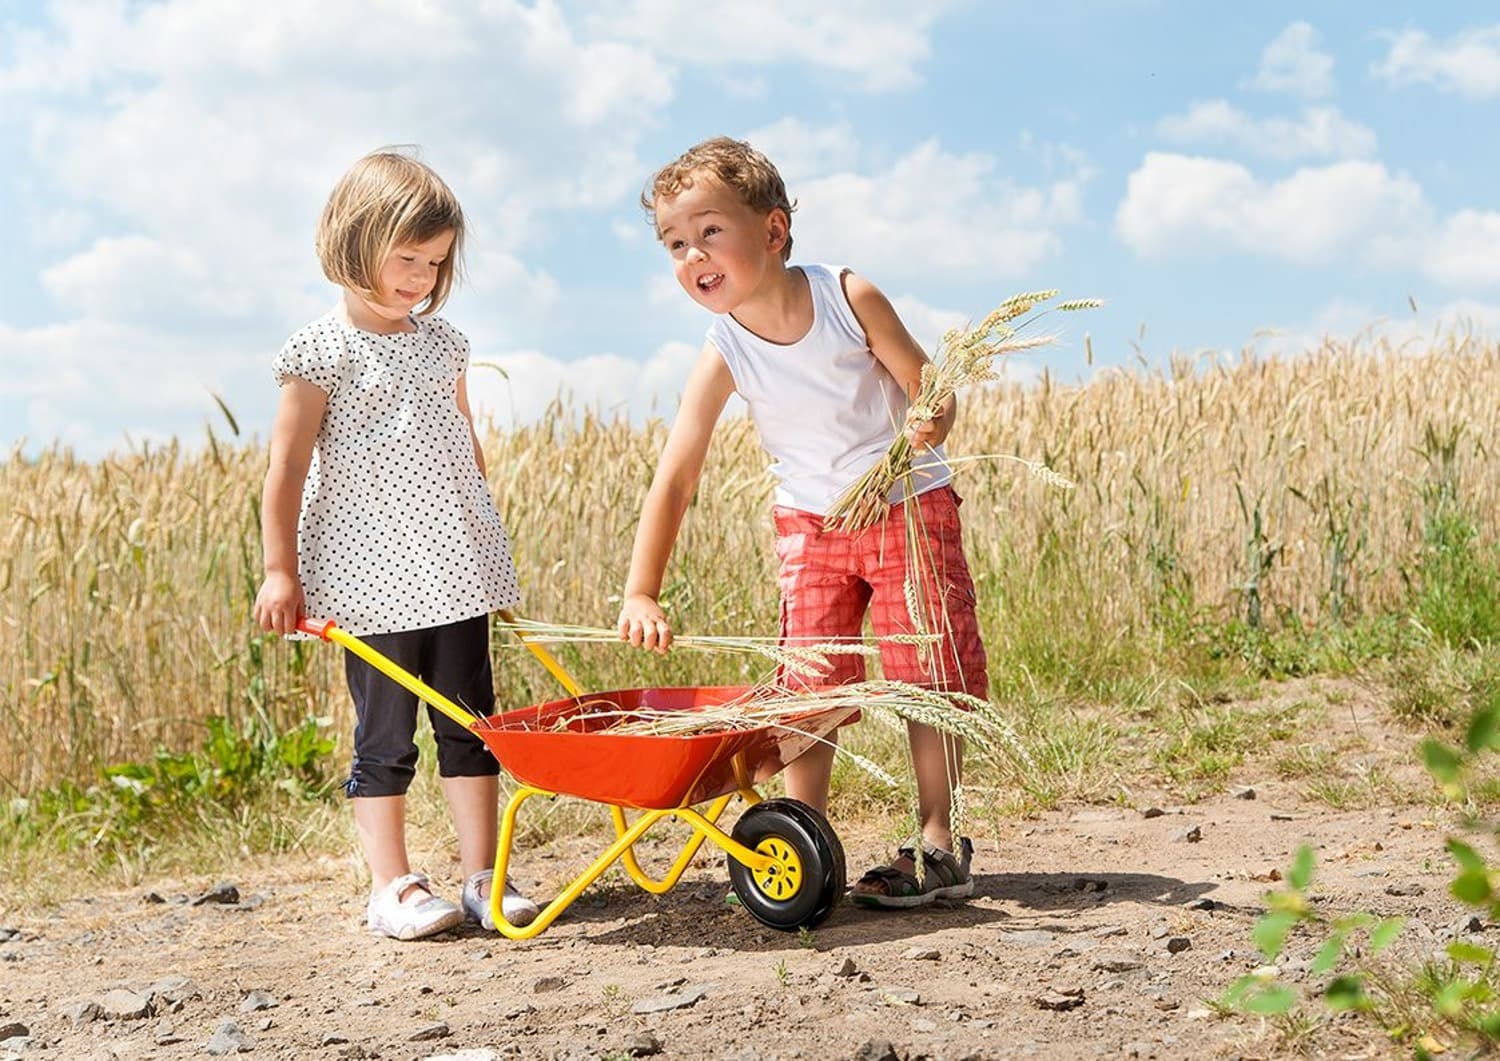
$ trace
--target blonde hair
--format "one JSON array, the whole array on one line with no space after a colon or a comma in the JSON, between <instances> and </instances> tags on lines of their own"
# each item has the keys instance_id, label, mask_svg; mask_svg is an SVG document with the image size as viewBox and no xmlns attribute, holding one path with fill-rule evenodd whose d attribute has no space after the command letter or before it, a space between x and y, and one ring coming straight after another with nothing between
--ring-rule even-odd
<instances>
[{"instance_id":1,"label":"blonde hair","mask_svg":"<svg viewBox=\"0 0 1500 1061\"><path fill-rule=\"evenodd\" d=\"M748 207L763 214L779 208L787 217L787 238L782 250L782 260L789 260L792 246L790 230L791 216L797 205L789 197L782 177L767 157L746 142L721 136L702 141L659 170L648 183L641 197L641 204L651 225L656 228L656 203L661 199L674 197L693 185L698 176L706 175L716 179L735 192Z\"/></svg>"},{"instance_id":2,"label":"blonde hair","mask_svg":"<svg viewBox=\"0 0 1500 1061\"><path fill-rule=\"evenodd\" d=\"M464 217L455 195L430 167L399 150L387 148L370 153L355 163L339 180L326 203L317 228L315 244L321 267L329 280L368 299L379 299L378 278L383 265L394 248L421 244L452 230L453 246L439 266L435 284L418 316L436 312L447 298L458 273L464 234Z\"/></svg>"}]
</instances>

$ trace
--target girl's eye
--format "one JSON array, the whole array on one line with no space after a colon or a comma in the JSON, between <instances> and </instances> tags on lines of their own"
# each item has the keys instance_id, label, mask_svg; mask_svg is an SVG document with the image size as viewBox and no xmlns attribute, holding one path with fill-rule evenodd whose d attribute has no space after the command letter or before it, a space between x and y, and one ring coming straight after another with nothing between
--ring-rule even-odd
<instances>
[{"instance_id":1,"label":"girl's eye","mask_svg":"<svg viewBox=\"0 0 1500 1061\"><path fill-rule=\"evenodd\" d=\"M411 263L415 261L415 256L409 255L400 255L400 260L404 262Z\"/></svg>"}]
</instances>

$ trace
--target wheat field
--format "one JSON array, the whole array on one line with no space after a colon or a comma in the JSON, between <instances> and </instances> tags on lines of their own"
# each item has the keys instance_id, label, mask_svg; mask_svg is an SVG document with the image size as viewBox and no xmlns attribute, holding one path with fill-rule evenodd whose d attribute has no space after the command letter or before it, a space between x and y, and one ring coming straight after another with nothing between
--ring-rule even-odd
<instances>
[{"instance_id":1,"label":"wheat field","mask_svg":"<svg viewBox=\"0 0 1500 1061\"><path fill-rule=\"evenodd\" d=\"M964 396L949 455L998 454L1040 460L1078 484L1062 492L1009 461L963 463L956 475L993 673L1003 674L1019 641L1052 637L1060 654L1106 643L1148 655L1175 616L1323 624L1400 606L1434 498L1452 499L1474 516L1484 544L1494 543L1500 479L1492 441L1499 437L1500 347L1455 333L1418 350L1330 343L1297 359L1176 360L1166 371L1107 371L1086 385L1001 386ZM209 715L294 723L314 714L346 719L341 668L332 647L265 637L248 618L260 575L258 501L265 460L263 445L220 433L84 463L57 449L28 460L16 451L0 467L1 711L0 782L11 797L63 778L90 781L102 765L195 744ZM522 615L560 623L612 626L629 555L633 523L666 429L576 416L560 406L537 427L484 438L493 489L512 537L523 586ZM675 555L664 596L680 627L698 633L774 634L777 620L765 459L745 421L721 428ZM754 677L747 664L674 655L664 660L607 646L563 654L587 689L654 683L704 683ZM504 637L497 637L497 681L506 707L554 696L550 678Z\"/></svg>"}]
</instances>

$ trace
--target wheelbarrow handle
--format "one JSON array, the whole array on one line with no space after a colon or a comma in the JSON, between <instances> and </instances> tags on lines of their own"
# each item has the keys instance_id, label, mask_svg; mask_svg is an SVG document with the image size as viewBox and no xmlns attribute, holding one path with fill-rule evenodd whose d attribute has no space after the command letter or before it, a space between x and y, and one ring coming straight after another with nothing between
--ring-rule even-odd
<instances>
[{"instance_id":1,"label":"wheelbarrow handle","mask_svg":"<svg viewBox=\"0 0 1500 1061\"><path fill-rule=\"evenodd\" d=\"M312 620L304 617L298 621L298 630L339 645L354 654L410 692L464 728L469 729L481 716L460 706L358 638L341 629L333 620Z\"/></svg>"}]
</instances>

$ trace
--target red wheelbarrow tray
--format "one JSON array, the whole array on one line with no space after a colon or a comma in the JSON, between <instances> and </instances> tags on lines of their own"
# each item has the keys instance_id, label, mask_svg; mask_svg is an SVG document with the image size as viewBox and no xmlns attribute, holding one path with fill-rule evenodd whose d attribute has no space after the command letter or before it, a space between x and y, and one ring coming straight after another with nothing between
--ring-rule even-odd
<instances>
[{"instance_id":1,"label":"red wheelbarrow tray","mask_svg":"<svg viewBox=\"0 0 1500 1061\"><path fill-rule=\"evenodd\" d=\"M686 807L749 788L777 774L785 765L859 715L857 706L824 708L752 728L727 728L698 733L656 734L614 731L633 711L699 711L736 701L753 693L747 685L633 688L565 698L495 715L471 727L514 780L544 791L640 810L661 810Z\"/></svg>"}]
</instances>

